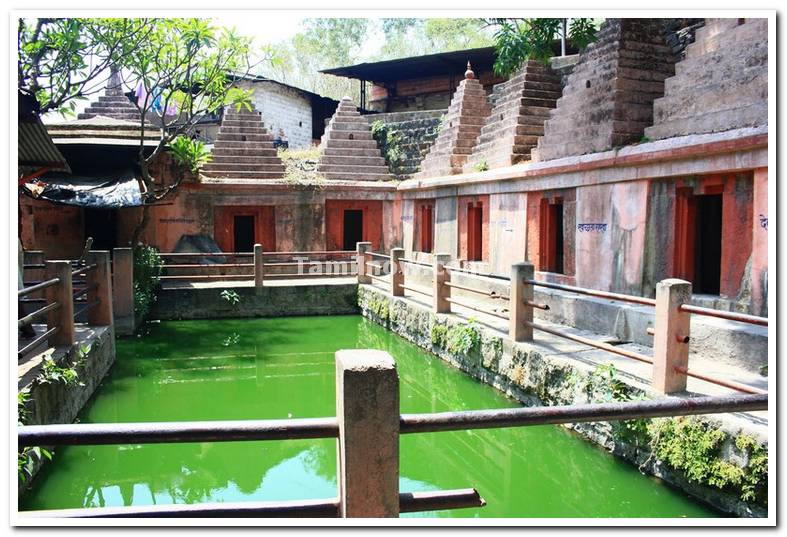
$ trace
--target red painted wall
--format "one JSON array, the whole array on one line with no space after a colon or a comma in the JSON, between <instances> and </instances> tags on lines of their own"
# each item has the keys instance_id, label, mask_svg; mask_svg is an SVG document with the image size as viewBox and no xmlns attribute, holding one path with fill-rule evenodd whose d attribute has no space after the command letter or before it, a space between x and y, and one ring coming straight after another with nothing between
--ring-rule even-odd
<instances>
[{"instance_id":1,"label":"red painted wall","mask_svg":"<svg viewBox=\"0 0 787 537\"><path fill-rule=\"evenodd\" d=\"M214 211L214 238L223 252L236 251L234 244L234 216L239 215L250 215L255 217L255 244L260 243L263 247L263 251L271 252L276 251L274 206L215 206Z\"/></svg>"},{"instance_id":2,"label":"red painted wall","mask_svg":"<svg viewBox=\"0 0 787 537\"><path fill-rule=\"evenodd\" d=\"M326 200L326 246L328 250L341 250L343 246L343 210L360 210L364 213L362 217L363 227L363 242L371 242L373 250L379 251L382 245L382 239L383 233L382 224L383 210L382 201L376 200Z\"/></svg>"}]
</instances>

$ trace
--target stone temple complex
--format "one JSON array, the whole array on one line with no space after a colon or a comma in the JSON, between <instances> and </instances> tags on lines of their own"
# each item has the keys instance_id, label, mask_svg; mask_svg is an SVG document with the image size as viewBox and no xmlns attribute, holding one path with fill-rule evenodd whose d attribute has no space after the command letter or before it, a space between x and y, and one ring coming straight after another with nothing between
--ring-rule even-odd
<instances>
[{"instance_id":1,"label":"stone temple complex","mask_svg":"<svg viewBox=\"0 0 787 537\"><path fill-rule=\"evenodd\" d=\"M658 19L606 19L596 41L578 54L553 58L551 65L529 61L507 80L496 82L487 75L482 86L472 70L455 72L450 102L443 112L411 110L367 114L346 98L339 103L322 136L314 181L296 181L287 175L263 116L256 111L225 111L213 147L213 158L197 176L187 178L171 198L153 207L142 241L173 252L183 236L206 236L226 251L246 250L258 242L268 251L351 250L358 241L369 241L376 252L400 246L413 257L429 260L434 253L447 253L461 265L474 265L492 273L506 273L513 262L531 260L545 280L653 297L656 282L671 276L692 280L697 304L764 315L767 306L768 136L767 19L691 19L691 24ZM127 244L140 215L139 207L113 207L98 231L90 228L89 210L71 206L53 212L49 203L24 196L19 201L35 223L22 231L25 248L42 250L50 257L70 257L88 234L108 247ZM48 126L53 135L68 129L73 139L54 139L58 145L89 147L98 128L103 141L126 138L132 120L117 88L111 87L75 123ZM391 151L372 134L375 121L396 130L406 149L409 169L396 168ZM164 155L155 173L166 181L179 171ZM400 85L429 91L438 84L423 77ZM71 242L59 240L67 233L79 238Z\"/></svg>"}]
</instances>

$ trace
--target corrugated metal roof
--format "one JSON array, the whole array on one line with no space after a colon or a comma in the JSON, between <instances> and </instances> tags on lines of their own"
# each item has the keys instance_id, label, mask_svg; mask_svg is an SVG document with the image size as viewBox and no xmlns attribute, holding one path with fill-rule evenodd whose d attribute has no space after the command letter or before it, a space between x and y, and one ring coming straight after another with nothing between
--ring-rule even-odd
<instances>
[{"instance_id":1,"label":"corrugated metal roof","mask_svg":"<svg viewBox=\"0 0 787 537\"><path fill-rule=\"evenodd\" d=\"M36 114L24 117L20 117L18 123L18 167L47 167L54 171L63 171L70 172L71 170L67 162L50 137L46 128Z\"/></svg>"}]
</instances>

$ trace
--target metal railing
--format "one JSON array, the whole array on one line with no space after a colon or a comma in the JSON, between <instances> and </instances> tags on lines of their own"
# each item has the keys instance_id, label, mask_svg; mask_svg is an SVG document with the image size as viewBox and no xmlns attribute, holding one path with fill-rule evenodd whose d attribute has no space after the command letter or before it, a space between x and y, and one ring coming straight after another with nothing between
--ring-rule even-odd
<instances>
[{"instance_id":1,"label":"metal railing","mask_svg":"<svg viewBox=\"0 0 787 537\"><path fill-rule=\"evenodd\" d=\"M337 479L339 496L335 498L281 502L245 502L226 504L171 505L31 511L21 514L34 517L151 517L244 516L394 517L399 513L485 506L485 502L473 488L430 492L399 492L399 435L451 431L543 425L768 410L768 395L686 398L663 398L647 401L543 407L533 407L416 414L399 414L399 376L393 358L386 352L374 350L343 350L336 353L336 417L299 419L105 424L38 425L18 427L18 449L35 446L95 445L285 440L325 438L337 438Z\"/></svg>"},{"instance_id":2,"label":"metal railing","mask_svg":"<svg viewBox=\"0 0 787 537\"><path fill-rule=\"evenodd\" d=\"M163 281L208 281L237 280L254 281L256 286L262 286L265 279L287 278L292 279L308 278L312 277L355 276L355 251L332 250L314 251L264 252L259 244L254 247L254 252L237 252L159 253L167 261L159 266L165 273L159 278ZM220 262L208 262L208 260L217 260ZM189 258L199 260L193 262Z\"/></svg>"},{"instance_id":3,"label":"metal railing","mask_svg":"<svg viewBox=\"0 0 787 537\"><path fill-rule=\"evenodd\" d=\"M43 332L24 339L18 350L18 360L33 352L60 345L66 346L73 345L75 341L75 319L85 314L84 319L89 325L102 326L112 325L112 310L109 253L104 251L86 251L87 261L53 260L24 265L24 269L44 271L43 280L31 282L17 293L20 315L17 328L30 327L39 322L46 322L46 327ZM28 304L43 304L34 311L28 313L24 310Z\"/></svg>"},{"instance_id":4,"label":"metal railing","mask_svg":"<svg viewBox=\"0 0 787 537\"><path fill-rule=\"evenodd\" d=\"M359 274L358 283L380 282L393 296L405 296L405 290L430 298L433 313L451 313L453 305L508 321L508 335L514 342L533 341L534 330L546 333L647 364L653 365L652 386L661 393L673 393L685 390L688 377L745 393L760 394L767 392L756 387L698 372L689 368L690 314L710 316L762 326L768 326L768 319L751 315L710 309L691 305L691 283L680 280L670 279L659 282L655 299L535 280L535 269L531 263L513 264L511 277L479 272L449 265L451 258L446 254L435 254L432 264L404 258L404 249L393 248L389 257L391 276L386 280L369 273ZM549 304L535 302L534 287L540 287L600 298L647 306L655 307L655 326L647 328L647 333L654 337L653 356L574 334L534 322L534 310L550 310ZM403 266L409 264L427 268L432 284L431 290L411 284L405 276ZM452 273L477 282L501 282L509 288L507 295L486 286L454 281ZM507 303L499 310L492 309L487 303L452 296L452 291L465 292L482 298ZM371 253L369 243L358 243L359 259L383 255Z\"/></svg>"}]
</instances>

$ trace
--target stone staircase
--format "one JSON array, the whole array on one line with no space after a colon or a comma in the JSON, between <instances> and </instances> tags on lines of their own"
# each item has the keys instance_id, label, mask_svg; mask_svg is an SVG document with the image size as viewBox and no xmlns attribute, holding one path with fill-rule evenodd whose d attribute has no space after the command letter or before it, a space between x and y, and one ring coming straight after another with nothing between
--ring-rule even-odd
<instances>
[{"instance_id":1,"label":"stone staircase","mask_svg":"<svg viewBox=\"0 0 787 537\"><path fill-rule=\"evenodd\" d=\"M468 68L462 81L453 96L448 109L442 120L441 129L434 143L422 162L417 178L428 178L462 173L462 169L473 149L483 126L491 110L485 91L475 76L468 62Z\"/></svg>"},{"instance_id":2,"label":"stone staircase","mask_svg":"<svg viewBox=\"0 0 787 537\"><path fill-rule=\"evenodd\" d=\"M686 47L686 57L675 65L675 76L665 80L665 95L654 102L654 124L645 130L645 135L654 140L686 135L719 132L739 128L767 125L768 119L768 19L740 19L708 19L702 28L697 29L694 42Z\"/></svg>"},{"instance_id":3,"label":"stone staircase","mask_svg":"<svg viewBox=\"0 0 787 537\"><path fill-rule=\"evenodd\" d=\"M140 113L123 92L118 70L113 69L104 95L98 97L98 101L92 102L82 113L78 114L77 119L90 119L99 115L102 116L139 123L140 119Z\"/></svg>"},{"instance_id":4,"label":"stone staircase","mask_svg":"<svg viewBox=\"0 0 787 537\"><path fill-rule=\"evenodd\" d=\"M493 106L490 114L481 130L478 141L464 167L464 172L473 172L485 162L490 169L507 166L530 159L531 149L537 145L538 138L544 134L544 122L548 119L550 111L555 108L557 99L561 97L562 88L560 77L542 63L530 60L526 62L522 69L506 82L495 86L491 99Z\"/></svg>"},{"instance_id":5,"label":"stone staircase","mask_svg":"<svg viewBox=\"0 0 787 537\"><path fill-rule=\"evenodd\" d=\"M645 128L652 125L654 100L664 95L664 80L674 74L675 56L665 42L662 19L607 19L602 25L596 42L587 47L569 76L561 97L544 126L544 133L531 153L533 161L542 161L608 150L615 147L637 142L642 138Z\"/></svg>"},{"instance_id":6,"label":"stone staircase","mask_svg":"<svg viewBox=\"0 0 787 537\"><path fill-rule=\"evenodd\" d=\"M321 139L321 153L318 172L329 180L366 181L384 181L393 179L378 146L371 133L371 127L367 119L362 117L349 97L345 97L340 102Z\"/></svg>"},{"instance_id":7,"label":"stone staircase","mask_svg":"<svg viewBox=\"0 0 787 537\"><path fill-rule=\"evenodd\" d=\"M213 159L201 169L201 174L207 177L235 179L279 179L283 178L285 168L273 144L273 137L264 126L260 112L244 110L238 111L229 106L224 113L213 148Z\"/></svg>"}]
</instances>

